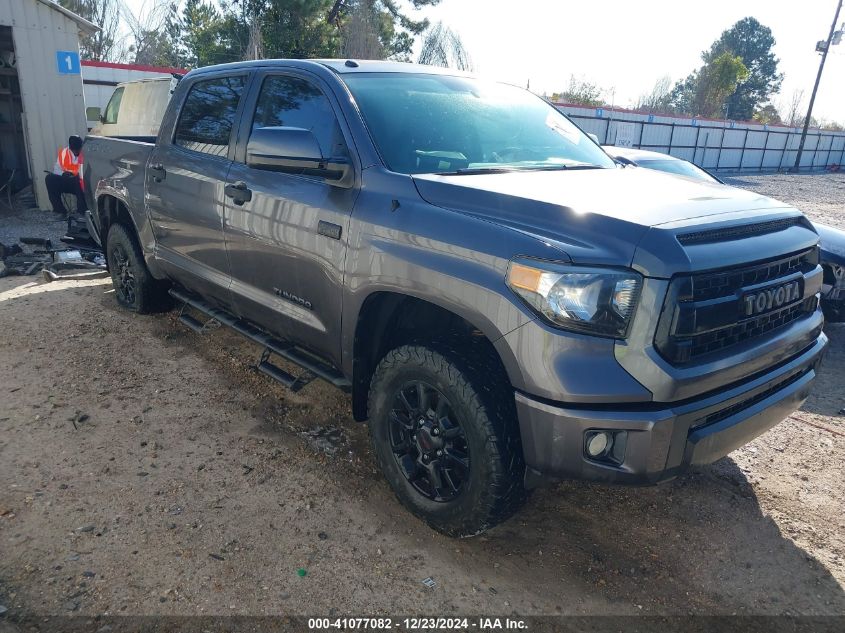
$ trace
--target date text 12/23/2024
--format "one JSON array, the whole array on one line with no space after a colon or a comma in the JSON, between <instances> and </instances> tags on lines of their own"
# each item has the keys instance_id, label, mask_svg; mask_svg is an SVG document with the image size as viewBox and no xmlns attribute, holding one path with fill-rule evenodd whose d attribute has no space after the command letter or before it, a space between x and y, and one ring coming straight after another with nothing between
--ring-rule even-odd
<instances>
[{"instance_id":1,"label":"date text 12/23/2024","mask_svg":"<svg viewBox=\"0 0 845 633\"><path fill-rule=\"evenodd\" d=\"M344 617L340 618L308 618L308 628L313 631L332 630L385 631L390 630L426 631L457 630L494 631L499 630L527 630L527 626L524 620L511 618L489 617L464 618L426 617L384 618L365 618Z\"/></svg>"}]
</instances>

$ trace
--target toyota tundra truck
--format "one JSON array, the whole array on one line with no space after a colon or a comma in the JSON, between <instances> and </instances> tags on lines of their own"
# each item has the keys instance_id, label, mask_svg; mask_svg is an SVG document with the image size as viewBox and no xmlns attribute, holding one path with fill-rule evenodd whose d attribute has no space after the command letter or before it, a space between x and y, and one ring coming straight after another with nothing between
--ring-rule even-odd
<instances>
[{"instance_id":1,"label":"toyota tundra truck","mask_svg":"<svg viewBox=\"0 0 845 633\"><path fill-rule=\"evenodd\" d=\"M827 343L818 299L822 281L815 230L799 211L775 200L730 186L619 165L556 109L525 90L438 68L396 63L347 60L266 60L201 68L185 75L172 95L155 143L92 135L85 145L90 230L104 248L119 305L142 314L176 302L182 323L200 332L210 319L227 325L261 347L256 369L296 391L318 378L350 393L354 419L368 422L375 460L401 503L435 529L452 536L476 535L514 514L534 486L564 478L623 484L654 484L720 458L782 421L806 400Z\"/></svg>"}]
</instances>

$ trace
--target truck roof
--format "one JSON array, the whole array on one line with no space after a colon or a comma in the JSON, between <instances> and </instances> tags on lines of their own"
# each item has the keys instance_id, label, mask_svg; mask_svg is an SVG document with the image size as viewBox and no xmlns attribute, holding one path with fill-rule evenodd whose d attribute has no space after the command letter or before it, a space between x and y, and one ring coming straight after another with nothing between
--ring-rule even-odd
<instances>
[{"instance_id":1,"label":"truck roof","mask_svg":"<svg viewBox=\"0 0 845 633\"><path fill-rule=\"evenodd\" d=\"M258 68L289 67L304 69L326 68L338 74L348 74L365 72L382 73L404 73L450 75L455 76L472 76L472 74L457 70L427 65L375 60L332 59L263 59L208 66L190 71L189 76L215 71Z\"/></svg>"}]
</instances>

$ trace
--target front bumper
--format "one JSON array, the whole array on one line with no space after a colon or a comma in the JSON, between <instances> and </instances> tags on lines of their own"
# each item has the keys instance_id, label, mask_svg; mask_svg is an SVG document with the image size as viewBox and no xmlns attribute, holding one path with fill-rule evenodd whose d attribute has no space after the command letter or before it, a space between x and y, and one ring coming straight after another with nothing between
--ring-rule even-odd
<instances>
[{"instance_id":1,"label":"front bumper","mask_svg":"<svg viewBox=\"0 0 845 633\"><path fill-rule=\"evenodd\" d=\"M570 478L630 484L653 484L675 477L691 465L711 463L750 441L777 424L802 405L808 395L827 344L827 337L822 333L810 346L790 360L742 384L700 398L672 404L656 404L573 406L538 400L519 392L516 398L524 454L530 481L536 474L546 478ZM628 431L627 446L622 464L608 464L588 459L584 452L585 432L594 429Z\"/></svg>"}]
</instances>

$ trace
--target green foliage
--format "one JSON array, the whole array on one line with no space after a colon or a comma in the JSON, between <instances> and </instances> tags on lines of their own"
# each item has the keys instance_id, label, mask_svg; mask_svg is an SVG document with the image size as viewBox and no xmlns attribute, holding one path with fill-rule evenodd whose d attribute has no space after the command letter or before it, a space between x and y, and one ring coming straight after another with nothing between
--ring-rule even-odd
<instances>
[{"instance_id":1,"label":"green foliage","mask_svg":"<svg viewBox=\"0 0 845 633\"><path fill-rule=\"evenodd\" d=\"M778 61L773 52L775 41L770 28L763 25L753 17L746 17L721 34L720 38L714 42L710 49L702 55L705 64L709 64L726 52L739 57L749 72L748 77L737 86L727 99L728 118L741 119L750 119L758 107L769 100L771 96L779 91L784 76L778 72Z\"/></svg>"},{"instance_id":2,"label":"green foliage","mask_svg":"<svg viewBox=\"0 0 845 633\"><path fill-rule=\"evenodd\" d=\"M101 27L101 31L80 40L83 59L121 61L127 57L136 63L180 67L194 67L259 58L301 58L350 57L410 61L414 40L429 28L429 20L414 18L414 12L425 7L437 5L442 0L181 0L159 1L141 15L135 15L119 0L56 0L62 5ZM460 64L469 63L467 54L460 46ZM120 31L128 32L126 45L120 38Z\"/></svg>"},{"instance_id":3,"label":"green foliage","mask_svg":"<svg viewBox=\"0 0 845 633\"><path fill-rule=\"evenodd\" d=\"M668 112L693 116L697 115L694 104L697 98L699 70L694 71L683 80L677 82L670 94L668 98L669 107Z\"/></svg>"},{"instance_id":4,"label":"green foliage","mask_svg":"<svg viewBox=\"0 0 845 633\"><path fill-rule=\"evenodd\" d=\"M326 16L331 4L331 0L270 0L263 3L263 13L260 17L262 28L261 34L263 38L263 57L272 58L315 58L336 56L339 44L337 29L327 22Z\"/></svg>"},{"instance_id":5,"label":"green foliage","mask_svg":"<svg viewBox=\"0 0 845 633\"><path fill-rule=\"evenodd\" d=\"M571 75L569 85L567 89L560 93L554 93L552 96L552 101L561 102L576 105L580 105L594 107L602 105L604 102L602 98L603 89L598 85Z\"/></svg>"},{"instance_id":6,"label":"green foliage","mask_svg":"<svg viewBox=\"0 0 845 633\"><path fill-rule=\"evenodd\" d=\"M707 62L698 72L695 98L693 104L695 113L707 117L718 117L723 114L723 108L729 96L735 93L738 86L748 78L750 72L739 56L733 55L728 51L724 51L716 57Z\"/></svg>"},{"instance_id":7,"label":"green foliage","mask_svg":"<svg viewBox=\"0 0 845 633\"><path fill-rule=\"evenodd\" d=\"M749 17L739 21L721 35L702 56L704 63L701 67L676 84L669 97L670 111L695 116L706 116L739 119L748 119L779 90L783 76L777 72L778 61L772 51L775 42L770 30L753 18ZM724 93L732 83L734 87Z\"/></svg>"},{"instance_id":8,"label":"green foliage","mask_svg":"<svg viewBox=\"0 0 845 633\"><path fill-rule=\"evenodd\" d=\"M319 58L345 56L349 57L409 60L415 37L428 28L428 20L415 20L401 7L410 5L413 9L436 5L441 0L405 0L405 6L394 0L232 0L215 3L210 0L186 0L180 22L179 52L184 64L192 67L257 58Z\"/></svg>"},{"instance_id":9,"label":"green foliage","mask_svg":"<svg viewBox=\"0 0 845 633\"><path fill-rule=\"evenodd\" d=\"M765 124L781 124L782 122L780 115L776 107L772 104L766 104L756 110L753 116L753 120Z\"/></svg>"},{"instance_id":10,"label":"green foliage","mask_svg":"<svg viewBox=\"0 0 845 633\"><path fill-rule=\"evenodd\" d=\"M427 19L414 19L405 11L397 0L332 0L327 17L328 22L337 26L343 37L342 49L348 52L348 56L410 61L415 36L422 34L430 25ZM437 5L442 0L410 0L411 7L416 10L429 6ZM355 54L355 49L361 49L364 54Z\"/></svg>"},{"instance_id":11,"label":"green foliage","mask_svg":"<svg viewBox=\"0 0 845 633\"><path fill-rule=\"evenodd\" d=\"M182 30L181 42L185 64L193 68L214 64L240 60L243 51L234 46L231 35L237 31L237 24L227 24L227 18L224 18L214 5L202 0L187 0L183 9L181 22Z\"/></svg>"}]
</instances>

